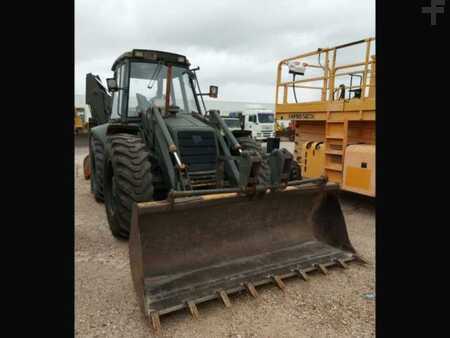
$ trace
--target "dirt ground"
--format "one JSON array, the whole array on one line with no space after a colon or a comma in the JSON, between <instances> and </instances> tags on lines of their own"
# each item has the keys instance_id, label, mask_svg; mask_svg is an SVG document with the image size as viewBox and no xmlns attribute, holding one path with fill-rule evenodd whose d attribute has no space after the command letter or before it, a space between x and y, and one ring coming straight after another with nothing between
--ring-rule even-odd
<instances>
[{"instance_id":1,"label":"dirt ground","mask_svg":"<svg viewBox=\"0 0 450 338\"><path fill-rule=\"evenodd\" d=\"M364 295L375 292L375 210L374 201L357 195L342 193L341 200L351 241L356 249L369 264L365 266L352 263L348 269L332 268L327 276L312 274L310 280L306 282L296 278L285 280L287 288L284 293L274 286L266 286L259 290L260 296L257 300L245 293L231 297L232 307L227 309L219 302L209 302L199 306L200 320L194 320L186 310L161 317L162 331L159 337L368 337L375 336L375 300ZM104 206L96 202L90 192L90 184L83 177L82 161L87 151L87 147L76 147L75 152L75 318L76 337L150 337L154 335L145 322L134 293L129 266L127 242L115 240L109 232ZM292 143L286 147L292 151Z\"/></svg>"}]
</instances>

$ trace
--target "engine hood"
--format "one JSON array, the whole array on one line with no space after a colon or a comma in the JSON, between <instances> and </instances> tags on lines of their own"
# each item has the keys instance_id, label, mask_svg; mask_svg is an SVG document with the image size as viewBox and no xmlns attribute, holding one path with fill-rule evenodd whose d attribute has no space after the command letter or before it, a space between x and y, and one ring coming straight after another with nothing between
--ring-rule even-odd
<instances>
[{"instance_id":1,"label":"engine hood","mask_svg":"<svg viewBox=\"0 0 450 338\"><path fill-rule=\"evenodd\" d=\"M206 182L216 185L216 174L218 150L216 131L214 128L201 121L189 114L178 114L173 117L169 117L165 119L166 124L176 144L183 163L187 165L190 175L191 183L194 187L199 181L203 185ZM201 171L201 176L194 176Z\"/></svg>"},{"instance_id":2,"label":"engine hood","mask_svg":"<svg viewBox=\"0 0 450 338\"><path fill-rule=\"evenodd\" d=\"M215 129L196 118L190 114L183 113L179 113L173 117L169 117L165 119L166 124L173 137L176 138L176 134L180 131L191 131L198 130L215 132Z\"/></svg>"}]
</instances>

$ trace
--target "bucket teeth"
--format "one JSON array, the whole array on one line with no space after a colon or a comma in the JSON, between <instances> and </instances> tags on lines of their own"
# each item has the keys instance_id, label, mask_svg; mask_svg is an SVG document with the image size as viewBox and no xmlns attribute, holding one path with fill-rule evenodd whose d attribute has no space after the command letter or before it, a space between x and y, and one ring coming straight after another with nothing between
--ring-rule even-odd
<instances>
[{"instance_id":1,"label":"bucket teeth","mask_svg":"<svg viewBox=\"0 0 450 338\"><path fill-rule=\"evenodd\" d=\"M354 261L361 263L359 264L367 265L368 263L368 261L366 260L361 256L357 254L354 254L353 257L356 260Z\"/></svg>"},{"instance_id":2,"label":"bucket teeth","mask_svg":"<svg viewBox=\"0 0 450 338\"><path fill-rule=\"evenodd\" d=\"M298 273L298 274L304 281L308 281L309 279L309 277L308 277L306 272L303 270L299 268L294 270Z\"/></svg>"},{"instance_id":3,"label":"bucket teeth","mask_svg":"<svg viewBox=\"0 0 450 338\"><path fill-rule=\"evenodd\" d=\"M231 303L227 294L224 290L220 290L216 293L218 293L223 302L226 308L227 307L231 307Z\"/></svg>"},{"instance_id":4,"label":"bucket teeth","mask_svg":"<svg viewBox=\"0 0 450 338\"><path fill-rule=\"evenodd\" d=\"M244 283L244 285L250 294L255 298L257 298L259 296L257 291L254 286L251 282L248 282Z\"/></svg>"},{"instance_id":5,"label":"bucket teeth","mask_svg":"<svg viewBox=\"0 0 450 338\"><path fill-rule=\"evenodd\" d=\"M345 269L346 268L348 268L348 265L341 259L336 259L336 261L338 264L340 266Z\"/></svg>"},{"instance_id":6,"label":"bucket teeth","mask_svg":"<svg viewBox=\"0 0 450 338\"><path fill-rule=\"evenodd\" d=\"M275 275L276 276L271 276L272 280L275 282L279 289L283 290L281 291L285 291L285 289L286 287L284 283L279 276Z\"/></svg>"},{"instance_id":7,"label":"bucket teeth","mask_svg":"<svg viewBox=\"0 0 450 338\"><path fill-rule=\"evenodd\" d=\"M188 301L187 304L188 307L190 312L194 319L199 319L199 313L196 304L192 301Z\"/></svg>"},{"instance_id":8,"label":"bucket teeth","mask_svg":"<svg viewBox=\"0 0 450 338\"><path fill-rule=\"evenodd\" d=\"M151 324L156 333L159 333L161 330L161 325L159 315L157 311L153 311L150 313L151 323Z\"/></svg>"},{"instance_id":9,"label":"bucket teeth","mask_svg":"<svg viewBox=\"0 0 450 338\"><path fill-rule=\"evenodd\" d=\"M319 263L320 264L316 264L316 267L320 269L319 270L325 275L328 274L328 270L327 269L324 265Z\"/></svg>"}]
</instances>

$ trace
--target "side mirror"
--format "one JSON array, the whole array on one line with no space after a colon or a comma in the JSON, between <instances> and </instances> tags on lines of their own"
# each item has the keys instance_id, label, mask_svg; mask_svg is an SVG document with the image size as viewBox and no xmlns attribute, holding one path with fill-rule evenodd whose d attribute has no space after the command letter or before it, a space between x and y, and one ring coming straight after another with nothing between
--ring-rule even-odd
<instances>
[{"instance_id":1,"label":"side mirror","mask_svg":"<svg viewBox=\"0 0 450 338\"><path fill-rule=\"evenodd\" d=\"M114 92L118 90L118 87L117 82L115 78L109 78L107 79L106 80L108 89L110 92Z\"/></svg>"},{"instance_id":2,"label":"side mirror","mask_svg":"<svg viewBox=\"0 0 450 338\"><path fill-rule=\"evenodd\" d=\"M209 97L213 98L217 98L218 96L218 87L216 86L210 86L209 89Z\"/></svg>"}]
</instances>

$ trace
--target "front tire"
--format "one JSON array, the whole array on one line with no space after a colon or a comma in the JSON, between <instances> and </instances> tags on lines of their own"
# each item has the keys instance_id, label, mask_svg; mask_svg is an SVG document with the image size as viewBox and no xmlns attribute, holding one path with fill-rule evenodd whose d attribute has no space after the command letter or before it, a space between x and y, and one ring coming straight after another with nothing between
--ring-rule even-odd
<instances>
[{"instance_id":1,"label":"front tire","mask_svg":"<svg viewBox=\"0 0 450 338\"><path fill-rule=\"evenodd\" d=\"M149 152L145 144L141 138L135 135L121 133L110 136L109 141L109 146L105 161L105 180L104 191L106 212L110 229L114 237L124 239L128 239L130 231L132 207L134 203L152 201L153 189L151 169L151 165L149 157Z\"/></svg>"}]
</instances>

